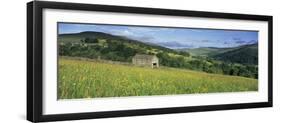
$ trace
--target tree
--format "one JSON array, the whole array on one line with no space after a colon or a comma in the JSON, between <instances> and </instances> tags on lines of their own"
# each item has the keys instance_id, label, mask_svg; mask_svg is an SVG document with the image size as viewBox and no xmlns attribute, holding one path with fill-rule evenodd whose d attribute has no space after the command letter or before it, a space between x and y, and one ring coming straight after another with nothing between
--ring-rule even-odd
<instances>
[{"instance_id":1,"label":"tree","mask_svg":"<svg viewBox=\"0 0 281 123\"><path fill-rule=\"evenodd\" d=\"M85 38L84 41L86 43L98 43L98 39L94 38Z\"/></svg>"},{"instance_id":2,"label":"tree","mask_svg":"<svg viewBox=\"0 0 281 123\"><path fill-rule=\"evenodd\" d=\"M188 52L183 51L179 51L179 54L184 56L189 57L190 55L190 53Z\"/></svg>"}]
</instances>

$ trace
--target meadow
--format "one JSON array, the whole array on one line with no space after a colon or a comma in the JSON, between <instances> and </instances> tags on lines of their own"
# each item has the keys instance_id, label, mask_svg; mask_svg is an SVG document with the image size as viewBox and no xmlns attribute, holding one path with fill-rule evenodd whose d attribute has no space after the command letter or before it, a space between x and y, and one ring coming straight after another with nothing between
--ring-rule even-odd
<instances>
[{"instance_id":1,"label":"meadow","mask_svg":"<svg viewBox=\"0 0 281 123\"><path fill-rule=\"evenodd\" d=\"M140 67L123 64L112 64L100 61L92 61L69 59L59 57L58 90L58 99L71 99L90 98L113 97L136 96L162 95L185 94L205 93L228 92L258 91L258 80L256 79L235 76L221 75L183 69L164 67L154 69L147 67Z\"/></svg>"}]
</instances>

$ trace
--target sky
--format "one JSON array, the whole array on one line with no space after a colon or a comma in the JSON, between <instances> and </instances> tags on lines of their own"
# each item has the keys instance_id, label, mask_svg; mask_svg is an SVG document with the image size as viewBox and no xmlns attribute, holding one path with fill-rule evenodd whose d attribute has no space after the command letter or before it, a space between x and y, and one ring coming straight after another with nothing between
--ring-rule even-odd
<instances>
[{"instance_id":1,"label":"sky","mask_svg":"<svg viewBox=\"0 0 281 123\"><path fill-rule=\"evenodd\" d=\"M206 29L192 28L158 27L138 26L116 25L89 24L67 23L58 23L58 33L61 34L78 33L86 31L91 31L108 33L113 35L124 36L133 39L148 43L151 43L163 46L168 48L175 49L189 48L212 47L224 48L227 47L233 47L250 44L257 43L258 41L258 32L256 31L227 30Z\"/></svg>"}]
</instances>

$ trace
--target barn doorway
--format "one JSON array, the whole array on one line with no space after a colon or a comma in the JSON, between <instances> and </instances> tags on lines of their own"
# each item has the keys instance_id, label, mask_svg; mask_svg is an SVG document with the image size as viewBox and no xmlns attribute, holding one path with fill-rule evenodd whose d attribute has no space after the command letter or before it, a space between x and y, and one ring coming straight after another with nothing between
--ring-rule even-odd
<instances>
[{"instance_id":1,"label":"barn doorway","mask_svg":"<svg viewBox=\"0 0 281 123\"><path fill-rule=\"evenodd\" d=\"M153 68L157 68L157 63L152 63Z\"/></svg>"}]
</instances>

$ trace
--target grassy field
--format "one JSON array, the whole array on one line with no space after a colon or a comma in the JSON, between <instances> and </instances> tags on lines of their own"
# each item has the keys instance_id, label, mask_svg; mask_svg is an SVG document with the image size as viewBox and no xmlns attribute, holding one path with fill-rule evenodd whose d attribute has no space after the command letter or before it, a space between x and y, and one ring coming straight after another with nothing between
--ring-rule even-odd
<instances>
[{"instance_id":1,"label":"grassy field","mask_svg":"<svg viewBox=\"0 0 281 123\"><path fill-rule=\"evenodd\" d=\"M59 72L58 93L59 99L71 99L84 98L107 97L136 96L159 95L184 94L201 93L226 92L258 91L258 83L257 79L253 79L241 77L211 74L186 70L170 68L164 68L154 69L141 67L137 67L128 65L112 64L102 62L98 62L78 60L73 60L61 58L59 60Z\"/></svg>"}]
</instances>

